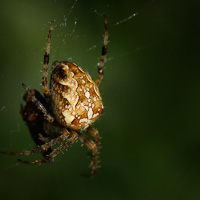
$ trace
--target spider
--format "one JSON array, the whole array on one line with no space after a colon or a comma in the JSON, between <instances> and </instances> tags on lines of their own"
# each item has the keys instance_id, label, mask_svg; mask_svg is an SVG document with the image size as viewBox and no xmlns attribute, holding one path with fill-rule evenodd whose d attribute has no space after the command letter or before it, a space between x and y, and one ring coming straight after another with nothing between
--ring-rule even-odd
<instances>
[{"instance_id":1,"label":"spider","mask_svg":"<svg viewBox=\"0 0 200 200\"><path fill-rule=\"evenodd\" d=\"M97 129L96 129L91 126L98 117L99 117L103 110L103 105L101 96L98 87L103 79L103 67L106 59L108 39L108 28L106 15L104 17L104 22L105 28L104 41L102 49L102 53L98 67L98 77L95 81L80 67L74 63L66 61L55 61L52 65L50 83L50 90L48 86L47 79L50 49L51 37L54 21L51 22L50 29L48 35L45 52L43 66L42 86L44 97L35 89L30 89L24 84L22 84L26 91L24 98L26 104L24 108L21 104L21 114L28 127L31 134L37 146L36 148L18 153L10 152L1 152L3 153L13 155L28 155L41 152L44 157L40 160L29 161L18 159L20 162L31 164L41 164L47 162L53 162L55 157L65 149L73 144L78 139L91 150L91 176L95 175L100 167L98 159L99 158L100 140L101 138ZM83 134L83 130L86 130L93 139ZM54 147L57 143L58 147Z\"/></svg>"}]
</instances>

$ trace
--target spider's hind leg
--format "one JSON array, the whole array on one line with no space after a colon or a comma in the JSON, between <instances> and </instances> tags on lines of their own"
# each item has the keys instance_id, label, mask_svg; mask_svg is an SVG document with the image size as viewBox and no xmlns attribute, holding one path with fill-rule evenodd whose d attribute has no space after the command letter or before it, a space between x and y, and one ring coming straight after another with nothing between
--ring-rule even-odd
<instances>
[{"instance_id":1,"label":"spider's hind leg","mask_svg":"<svg viewBox=\"0 0 200 200\"><path fill-rule=\"evenodd\" d=\"M95 141L96 144L97 142L98 147L101 143L100 142L101 138L99 134L98 130L90 126L87 130L90 135L94 137Z\"/></svg>"},{"instance_id":2,"label":"spider's hind leg","mask_svg":"<svg viewBox=\"0 0 200 200\"><path fill-rule=\"evenodd\" d=\"M77 140L78 136L78 134L74 131L70 133L70 138L59 146L59 147L52 150L52 152L43 159L41 160L29 161L18 159L18 161L28 164L40 164L48 162L53 162L55 157L65 149L71 145ZM64 138L60 139L60 143L62 139L63 141L65 137L66 140L65 136Z\"/></svg>"},{"instance_id":3,"label":"spider's hind leg","mask_svg":"<svg viewBox=\"0 0 200 200\"><path fill-rule=\"evenodd\" d=\"M0 153L11 155L24 155L28 156L28 155L37 153L48 150L50 148L57 144L61 143L62 142L67 139L70 135L70 132L69 132L65 129L64 128L60 136L56 137L57 138L52 139L48 142L41 145L37 145L39 146L31 150L29 150L22 152L17 153L11 152L2 152Z\"/></svg>"},{"instance_id":4,"label":"spider's hind leg","mask_svg":"<svg viewBox=\"0 0 200 200\"><path fill-rule=\"evenodd\" d=\"M101 139L97 130L91 127L90 126L87 130L89 134L93 136L95 139L95 141L92 140L86 136L80 133L79 134L79 140L84 144L90 149L92 150L91 161L90 167L92 168L91 175L92 177L98 173L98 169L100 168L99 162L101 162L98 160L100 152L99 153L100 145L100 139Z\"/></svg>"}]
</instances>

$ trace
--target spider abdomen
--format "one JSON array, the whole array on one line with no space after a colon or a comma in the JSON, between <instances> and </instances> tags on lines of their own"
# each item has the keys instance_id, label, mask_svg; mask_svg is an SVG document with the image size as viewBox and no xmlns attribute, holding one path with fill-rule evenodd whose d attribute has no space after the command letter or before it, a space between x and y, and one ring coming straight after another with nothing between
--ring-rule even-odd
<instances>
[{"instance_id":1,"label":"spider abdomen","mask_svg":"<svg viewBox=\"0 0 200 200\"><path fill-rule=\"evenodd\" d=\"M71 129L78 130L84 129L91 125L99 116L103 109L103 105L101 96L99 90L97 86L88 73L87 73L81 68L74 63L66 62L55 62L52 67L51 80L51 85L52 107L56 116L55 116L59 123Z\"/></svg>"}]
</instances>

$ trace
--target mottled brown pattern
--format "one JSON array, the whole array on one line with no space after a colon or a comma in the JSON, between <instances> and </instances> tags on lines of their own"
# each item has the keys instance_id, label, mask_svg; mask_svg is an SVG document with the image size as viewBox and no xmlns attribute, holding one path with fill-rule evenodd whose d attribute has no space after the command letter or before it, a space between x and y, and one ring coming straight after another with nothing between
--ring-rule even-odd
<instances>
[{"instance_id":1,"label":"mottled brown pattern","mask_svg":"<svg viewBox=\"0 0 200 200\"><path fill-rule=\"evenodd\" d=\"M51 24L49 32L44 56L43 69L42 84L44 97L34 89L30 90L28 88L25 84L22 84L26 91L25 97L26 107L21 106L21 114L29 129L33 137L37 147L31 150L18 153L6 152L1 153L12 155L28 155L40 152L45 156L42 160L26 161L19 159L18 160L24 163L33 164L39 164L47 162L52 162L57 155L70 146L78 139L92 151L91 160L91 176L95 175L100 167L98 159L100 152L100 140L101 138L98 131L91 126L103 111L103 105L101 96L98 87L103 77L103 68L106 57L107 50L108 36L107 18L104 16L105 33L104 38L104 43L102 49L102 53L98 67L98 78L94 82L89 74L77 65L70 62L61 62L57 61L52 64L50 88L49 90L47 79L48 71L48 65L50 57L50 48L51 36L53 29L53 21ZM92 139L81 132L85 129L92 138Z\"/></svg>"},{"instance_id":2,"label":"mottled brown pattern","mask_svg":"<svg viewBox=\"0 0 200 200\"><path fill-rule=\"evenodd\" d=\"M67 62L55 62L52 69L51 80L51 84L50 88L52 96L52 107L54 111L56 119L64 126L66 126L71 129L75 130L79 130L84 129L91 125L100 115L103 109L103 105L101 96L98 88L95 83L89 75L84 70L73 63ZM68 121L63 113L67 113L71 114L70 115L75 118L71 121Z\"/></svg>"}]
</instances>

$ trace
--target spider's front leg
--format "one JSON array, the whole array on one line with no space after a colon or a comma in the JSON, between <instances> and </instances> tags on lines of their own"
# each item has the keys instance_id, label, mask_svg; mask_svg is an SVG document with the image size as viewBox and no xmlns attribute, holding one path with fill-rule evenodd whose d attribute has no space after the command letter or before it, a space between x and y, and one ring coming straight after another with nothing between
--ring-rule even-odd
<instances>
[{"instance_id":1,"label":"spider's front leg","mask_svg":"<svg viewBox=\"0 0 200 200\"><path fill-rule=\"evenodd\" d=\"M50 95L51 95L50 91L48 87L47 79L48 71L48 66L50 57L49 53L50 55L50 47L51 39L51 35L53 28L54 21L52 21L50 27L49 33L48 35L46 47L45 52L43 66L43 74L42 81L43 91L45 98L47 102L50 102Z\"/></svg>"},{"instance_id":2,"label":"spider's front leg","mask_svg":"<svg viewBox=\"0 0 200 200\"><path fill-rule=\"evenodd\" d=\"M43 105L30 91L27 86L23 83L22 84L22 85L31 99L34 104L35 102L36 107L43 113L45 118L51 123L54 121L54 118L49 114L47 110Z\"/></svg>"},{"instance_id":3,"label":"spider's front leg","mask_svg":"<svg viewBox=\"0 0 200 200\"><path fill-rule=\"evenodd\" d=\"M106 60L107 51L108 41L108 29L107 18L108 17L104 16L104 24L105 28L104 41L102 49L102 53L99 64L98 65L98 77L95 82L97 85L98 86L99 86L103 78L103 71L104 73L103 67Z\"/></svg>"}]
</instances>

